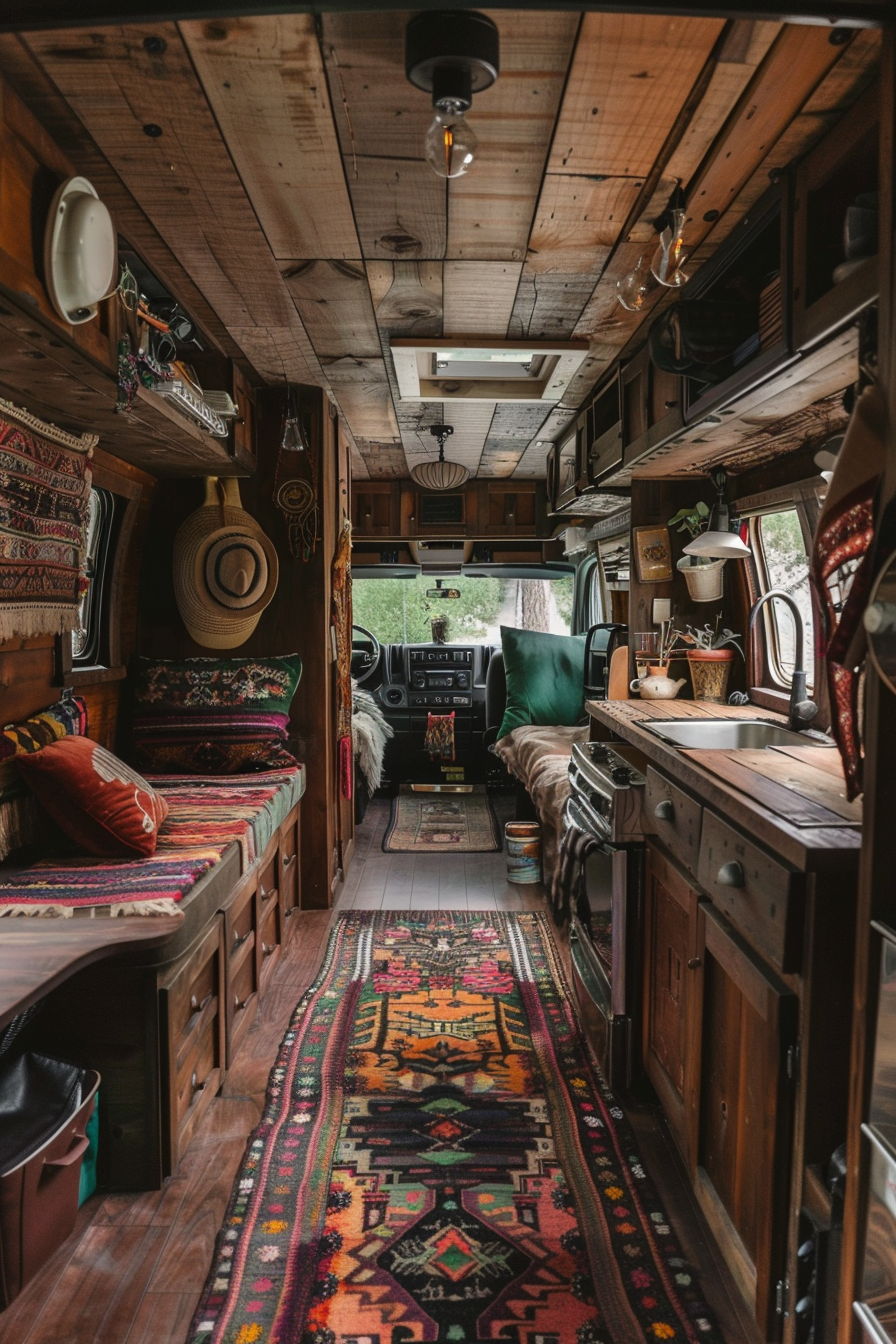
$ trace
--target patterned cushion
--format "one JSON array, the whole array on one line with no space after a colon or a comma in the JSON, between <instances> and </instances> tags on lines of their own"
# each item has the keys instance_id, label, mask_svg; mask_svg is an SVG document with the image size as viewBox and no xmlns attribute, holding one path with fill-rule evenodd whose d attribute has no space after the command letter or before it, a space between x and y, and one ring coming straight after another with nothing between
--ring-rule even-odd
<instances>
[{"instance_id":1,"label":"patterned cushion","mask_svg":"<svg viewBox=\"0 0 896 1344\"><path fill-rule=\"evenodd\" d=\"M152 774L179 773L225 775L293 767L299 764L287 748L288 714L254 714L243 710L215 714L143 715L136 718L132 726L133 759L138 768Z\"/></svg>"},{"instance_id":2,"label":"patterned cushion","mask_svg":"<svg viewBox=\"0 0 896 1344\"><path fill-rule=\"evenodd\" d=\"M201 657L181 661L139 658L134 699L135 707L147 714L164 714L188 712L215 713L239 709L262 713L287 713L300 679L302 667L299 654L278 657L217 659Z\"/></svg>"},{"instance_id":3,"label":"patterned cushion","mask_svg":"<svg viewBox=\"0 0 896 1344\"><path fill-rule=\"evenodd\" d=\"M292 767L299 764L287 748L288 712L302 671L299 655L265 658L190 658L182 661L139 659L134 700L138 713L132 728L133 757L139 768L155 774L181 773L225 775Z\"/></svg>"},{"instance_id":4,"label":"patterned cushion","mask_svg":"<svg viewBox=\"0 0 896 1344\"><path fill-rule=\"evenodd\" d=\"M74 696L57 703L19 723L8 725L0 731L0 795L9 785L20 787L20 779L14 763L16 755L34 753L65 736L71 735L86 736L88 729L86 701L80 697Z\"/></svg>"},{"instance_id":5,"label":"patterned cushion","mask_svg":"<svg viewBox=\"0 0 896 1344\"><path fill-rule=\"evenodd\" d=\"M85 737L72 736L59 739L35 754L19 756L18 763L27 783L66 834L91 853L102 857L129 856L149 857L155 852L159 828L168 811L168 803L139 774L104 748Z\"/></svg>"}]
</instances>

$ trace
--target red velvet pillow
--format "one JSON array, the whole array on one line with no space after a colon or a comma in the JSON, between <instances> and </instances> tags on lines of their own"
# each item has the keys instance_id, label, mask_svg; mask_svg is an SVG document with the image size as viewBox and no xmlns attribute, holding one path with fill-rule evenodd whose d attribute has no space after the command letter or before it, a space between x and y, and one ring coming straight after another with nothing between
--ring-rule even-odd
<instances>
[{"instance_id":1,"label":"red velvet pillow","mask_svg":"<svg viewBox=\"0 0 896 1344\"><path fill-rule=\"evenodd\" d=\"M91 853L105 857L125 855L147 857L155 852L159 828L168 811L167 802L135 771L104 748L86 737L69 736L50 744L37 753L18 758L22 774L37 797L67 835Z\"/></svg>"}]
</instances>

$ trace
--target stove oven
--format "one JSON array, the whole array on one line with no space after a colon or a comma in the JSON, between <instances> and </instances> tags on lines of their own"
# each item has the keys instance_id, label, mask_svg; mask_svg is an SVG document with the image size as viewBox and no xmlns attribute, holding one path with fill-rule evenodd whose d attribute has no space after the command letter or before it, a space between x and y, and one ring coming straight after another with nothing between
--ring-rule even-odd
<instances>
[{"instance_id":1,"label":"stove oven","mask_svg":"<svg viewBox=\"0 0 896 1344\"><path fill-rule=\"evenodd\" d=\"M570 937L573 982L583 1020L608 1083L617 1090L630 1089L639 1076L645 851L641 815L645 759L636 749L619 743L588 742L574 745L570 766L571 794L565 808L565 825L589 839L580 849L583 854L580 891L571 914Z\"/></svg>"}]
</instances>

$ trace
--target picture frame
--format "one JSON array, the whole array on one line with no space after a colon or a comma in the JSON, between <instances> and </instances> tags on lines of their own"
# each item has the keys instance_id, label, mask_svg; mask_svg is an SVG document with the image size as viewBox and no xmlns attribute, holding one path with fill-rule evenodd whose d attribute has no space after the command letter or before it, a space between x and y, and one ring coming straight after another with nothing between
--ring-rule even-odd
<instances>
[{"instance_id":1,"label":"picture frame","mask_svg":"<svg viewBox=\"0 0 896 1344\"><path fill-rule=\"evenodd\" d=\"M671 546L668 527L638 527L633 530L633 539L638 578L641 583L658 583L671 581L673 577Z\"/></svg>"}]
</instances>

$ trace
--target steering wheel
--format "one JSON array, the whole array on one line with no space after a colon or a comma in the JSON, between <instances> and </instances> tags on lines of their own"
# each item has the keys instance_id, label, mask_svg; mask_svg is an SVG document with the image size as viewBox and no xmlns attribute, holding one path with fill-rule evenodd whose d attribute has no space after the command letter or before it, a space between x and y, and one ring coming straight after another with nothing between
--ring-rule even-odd
<instances>
[{"instance_id":1,"label":"steering wheel","mask_svg":"<svg viewBox=\"0 0 896 1344\"><path fill-rule=\"evenodd\" d=\"M352 627L352 641L351 674L360 686L364 684L374 673L379 663L381 652L381 645L376 636L366 628L354 623ZM356 632L364 637L364 641L356 640Z\"/></svg>"}]
</instances>

